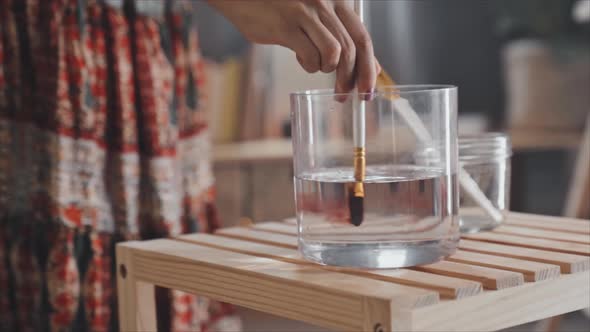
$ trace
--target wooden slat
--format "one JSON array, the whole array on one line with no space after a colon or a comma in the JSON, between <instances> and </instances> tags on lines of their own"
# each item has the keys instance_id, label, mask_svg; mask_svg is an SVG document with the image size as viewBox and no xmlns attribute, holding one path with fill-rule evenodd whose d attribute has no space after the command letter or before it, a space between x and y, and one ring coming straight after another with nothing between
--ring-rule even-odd
<instances>
[{"instance_id":1,"label":"wooden slat","mask_svg":"<svg viewBox=\"0 0 590 332\"><path fill-rule=\"evenodd\" d=\"M411 309L436 303L439 297L437 293L432 291L320 269L310 266L295 264L173 240L164 239L139 242L128 242L123 245L133 251L133 261L135 276L138 280L165 287L177 289L244 306L285 317L340 330L366 330L369 323L376 324L370 318L377 312L391 312L391 307ZM384 321L385 331L391 331L392 321ZM395 316L385 316L378 314L382 318L395 319Z\"/></svg>"},{"instance_id":2,"label":"wooden slat","mask_svg":"<svg viewBox=\"0 0 590 332\"><path fill-rule=\"evenodd\" d=\"M554 278L558 276L562 268L567 271L572 271L576 269L572 264L577 264L577 268L583 270L588 263L584 261L573 261L561 262L555 266L555 262L541 262L540 260L528 261L520 259L514 259L505 255L500 255L501 257L490 255L480 255L468 252L460 252L447 259L450 261L512 271L523 273L526 281L536 281ZM239 233L237 236L244 239L249 239L275 245L289 246L293 248L297 245L295 237L267 232L257 230L245 229L239 232L233 230L229 231L234 234ZM272 229L284 232L292 228L292 226L279 223L264 223L271 226L265 229ZM470 235L467 237L488 236L493 236L495 233L482 233L478 234ZM497 234L502 236L503 240L512 240L509 235ZM533 244L537 239L530 239L526 238L524 242L528 243L532 240ZM498 287L488 282L484 287ZM523 240L519 239L517 245L523 245ZM547 255L546 260L552 257ZM519 251L517 247L515 252Z\"/></svg>"},{"instance_id":3,"label":"wooden slat","mask_svg":"<svg viewBox=\"0 0 590 332\"><path fill-rule=\"evenodd\" d=\"M495 233L491 232L484 232L486 233L469 234L463 235L463 238L481 241L513 245L516 246L546 250L567 253L590 256L590 245L543 239L529 238L522 236Z\"/></svg>"},{"instance_id":4,"label":"wooden slat","mask_svg":"<svg viewBox=\"0 0 590 332\"><path fill-rule=\"evenodd\" d=\"M590 220L557 217L510 212L506 221L505 222L506 225L529 228L550 230L569 233L578 233L590 235ZM284 220L284 223L290 225L296 225L297 223L296 218L289 218ZM296 229L291 230L285 228L280 231L294 232L296 235Z\"/></svg>"},{"instance_id":5,"label":"wooden slat","mask_svg":"<svg viewBox=\"0 0 590 332\"><path fill-rule=\"evenodd\" d=\"M501 226L497 231L504 229L512 231L507 233L522 234L522 232L532 232L528 234L535 234L538 228L540 230L555 231L559 234L550 233L538 233L540 238L555 239L569 242L590 243L590 221L586 222L578 219L570 220L567 218L557 220L553 217L541 216L537 219L527 219L532 217L528 215L522 216L518 213L513 217L514 213L510 213L505 226ZM271 222L261 223L254 225L255 228L268 230L284 234L297 234L296 223L296 218L290 218L281 223L275 222ZM583 235L575 235L570 237L570 234L561 234L564 233L575 233ZM520 229L525 227L525 231Z\"/></svg>"},{"instance_id":6,"label":"wooden slat","mask_svg":"<svg viewBox=\"0 0 590 332\"><path fill-rule=\"evenodd\" d=\"M295 218L286 218L288 219L284 219L283 222L290 225L297 225L297 219Z\"/></svg>"},{"instance_id":7,"label":"wooden slat","mask_svg":"<svg viewBox=\"0 0 590 332\"><path fill-rule=\"evenodd\" d=\"M141 300L139 284L149 286L146 303L153 309L153 285L177 289L336 330L375 331L382 325L384 331L451 331L496 330L584 308L590 303L590 244L583 242L584 229L573 225L585 225L585 220L566 220L568 231L561 229L551 230L551 221L557 223L563 218L541 219L542 228L511 224L512 220L534 222L534 216L518 215L495 231L468 235L460 243L460 249L446 260L409 269L385 270L365 270L320 266L304 260L297 252L296 226L294 222L256 224L251 227L238 227L220 230L220 235L195 234L182 236L176 239L125 243L118 246L118 258L131 271L127 281L118 276L127 298L138 298L135 302L120 302L129 305L121 311L130 317L124 321L127 327L154 325L153 318L142 323L132 317ZM138 317L149 316L150 309L142 311ZM493 291L481 291L482 286Z\"/></svg>"},{"instance_id":8,"label":"wooden slat","mask_svg":"<svg viewBox=\"0 0 590 332\"><path fill-rule=\"evenodd\" d=\"M565 203L564 212L564 216L590 218L590 113L588 113L585 126L584 134L579 147L575 165L574 164L573 174L571 175L569 189Z\"/></svg>"},{"instance_id":9,"label":"wooden slat","mask_svg":"<svg viewBox=\"0 0 590 332\"><path fill-rule=\"evenodd\" d=\"M313 266L317 266L313 263L303 261L299 253L296 249L267 244L258 242L255 240L244 240L235 238L216 235L197 233L199 234L194 234L182 235L176 238L178 240L193 243L223 250L230 250L236 252L289 262L290 263L301 264L305 263Z\"/></svg>"},{"instance_id":10,"label":"wooden slat","mask_svg":"<svg viewBox=\"0 0 590 332\"><path fill-rule=\"evenodd\" d=\"M231 228L226 228L218 230L216 233L218 235L226 236L234 238L247 240L251 240L266 244L281 246L287 248L297 248L297 237L292 236L269 232L258 230L251 228L233 227Z\"/></svg>"},{"instance_id":11,"label":"wooden slat","mask_svg":"<svg viewBox=\"0 0 590 332\"><path fill-rule=\"evenodd\" d=\"M524 278L521 273L500 270L492 268L487 268L466 264L457 263L447 264L443 261L429 265L425 265L415 269L439 274L462 278L479 282L487 289L501 289L515 286L521 284ZM297 242L295 237L278 234L252 229L229 228L220 233L234 238L290 248L297 248Z\"/></svg>"},{"instance_id":12,"label":"wooden slat","mask_svg":"<svg viewBox=\"0 0 590 332\"><path fill-rule=\"evenodd\" d=\"M525 280L531 282L558 278L560 274L560 268L556 265L534 262L524 260L478 253L459 250L454 254L446 259L446 260L457 262L508 270L523 273Z\"/></svg>"},{"instance_id":13,"label":"wooden slat","mask_svg":"<svg viewBox=\"0 0 590 332\"><path fill-rule=\"evenodd\" d=\"M331 223L319 222L315 223L311 222L306 228L306 232L317 236L325 233L331 236L343 236L361 234L394 234L399 241L405 239L412 240L415 238L415 234L421 230L426 231L434 231L436 227L445 228L436 217L419 218L414 218L406 216L402 216L390 218L378 218L372 215L369 220L365 220L361 226L355 227L346 223ZM282 222L265 222L253 225L253 228L287 235L297 235L297 230L296 226Z\"/></svg>"},{"instance_id":14,"label":"wooden slat","mask_svg":"<svg viewBox=\"0 0 590 332\"><path fill-rule=\"evenodd\" d=\"M407 269L383 270L377 270L365 271L348 269L349 272L361 275L369 276L372 278L404 284L410 286L434 290L438 292L442 298L450 298L459 299L476 295L482 292L482 285L481 283L448 276Z\"/></svg>"},{"instance_id":15,"label":"wooden slat","mask_svg":"<svg viewBox=\"0 0 590 332\"><path fill-rule=\"evenodd\" d=\"M559 232L555 231L543 230L519 227L509 226L500 226L493 231L496 233L519 235L534 238L546 239L585 244L590 244L590 236L583 234L576 234Z\"/></svg>"},{"instance_id":16,"label":"wooden slat","mask_svg":"<svg viewBox=\"0 0 590 332\"><path fill-rule=\"evenodd\" d=\"M526 248L506 245L477 241L462 239L459 244L459 247L464 250L515 258L557 265L560 266L562 273L579 273L590 269L590 257L563 253L537 249Z\"/></svg>"},{"instance_id":17,"label":"wooden slat","mask_svg":"<svg viewBox=\"0 0 590 332\"><path fill-rule=\"evenodd\" d=\"M246 254L275 259L292 263L315 266L316 267L337 271L343 273L359 275L364 277L392 282L420 288L430 289L438 292L442 297L449 298L461 298L475 295L481 292L482 287L480 283L467 280L417 271L404 269L388 270L364 270L329 267L326 266L322 267L308 262L301 258L296 250L247 241L205 234L192 234L178 237L177 239L211 247L220 249L229 250Z\"/></svg>"},{"instance_id":18,"label":"wooden slat","mask_svg":"<svg viewBox=\"0 0 590 332\"><path fill-rule=\"evenodd\" d=\"M507 225L501 226L494 231L505 234L522 235L533 238L551 239L555 240L585 244L590 244L590 221L587 223L581 222L577 220L562 224L555 220L549 222L545 220L540 222L517 218L508 219ZM282 234L297 235L297 230L295 226L296 221L293 218L293 222L272 222L260 223L253 226L257 229L266 230ZM334 233L336 230L332 228L331 232ZM348 232L355 232L354 228Z\"/></svg>"},{"instance_id":19,"label":"wooden slat","mask_svg":"<svg viewBox=\"0 0 590 332\"><path fill-rule=\"evenodd\" d=\"M576 274L564 275L555 280L536 283L527 283L521 286L495 291L487 291L480 295L456 301L443 301L439 304L414 310L410 313L411 317L412 331L426 332L431 331L496 331L510 327L586 308L590 302L590 271Z\"/></svg>"},{"instance_id":20,"label":"wooden slat","mask_svg":"<svg viewBox=\"0 0 590 332\"><path fill-rule=\"evenodd\" d=\"M155 331L157 328L156 315L155 288L153 284L146 283L137 279L137 274L135 270L133 255L130 249L124 246L117 246L116 253L117 267L117 284L119 319L120 331Z\"/></svg>"},{"instance_id":21,"label":"wooden slat","mask_svg":"<svg viewBox=\"0 0 590 332\"><path fill-rule=\"evenodd\" d=\"M524 277L522 273L491 268L480 266L447 261L441 261L434 263L415 267L412 269L428 272L466 279L473 280L482 283L483 287L487 289L503 289L518 286L524 284Z\"/></svg>"},{"instance_id":22,"label":"wooden slat","mask_svg":"<svg viewBox=\"0 0 590 332\"><path fill-rule=\"evenodd\" d=\"M528 220L542 222L558 223L562 223L570 225L574 225L580 223L585 224L589 224L590 220L586 219L557 216L540 215L527 213L515 212L509 212L508 216L510 219L515 218L515 219Z\"/></svg>"},{"instance_id":23,"label":"wooden slat","mask_svg":"<svg viewBox=\"0 0 590 332\"><path fill-rule=\"evenodd\" d=\"M280 234L293 235L297 235L297 229L295 225L290 224L282 222L266 222L262 223L257 223L252 228L266 231L275 232Z\"/></svg>"},{"instance_id":24,"label":"wooden slat","mask_svg":"<svg viewBox=\"0 0 590 332\"><path fill-rule=\"evenodd\" d=\"M292 144L291 140L285 139L270 139L268 140L259 140L236 143L217 145L213 151L213 161L216 163L237 163L239 162L260 163L272 161L283 161L288 162L292 160Z\"/></svg>"},{"instance_id":25,"label":"wooden slat","mask_svg":"<svg viewBox=\"0 0 590 332\"><path fill-rule=\"evenodd\" d=\"M582 135L580 132L568 130L556 130L521 128L511 128L508 133L511 143L511 147L513 151L527 151L560 150L569 149L573 150L577 148L581 139Z\"/></svg>"},{"instance_id":26,"label":"wooden slat","mask_svg":"<svg viewBox=\"0 0 590 332\"><path fill-rule=\"evenodd\" d=\"M532 219L518 218L509 217L506 222L507 225L536 229L541 229L580 234L590 235L590 221L586 223L577 221L569 222L568 223L566 219L564 222L552 220L552 221L540 219L536 220Z\"/></svg>"}]
</instances>

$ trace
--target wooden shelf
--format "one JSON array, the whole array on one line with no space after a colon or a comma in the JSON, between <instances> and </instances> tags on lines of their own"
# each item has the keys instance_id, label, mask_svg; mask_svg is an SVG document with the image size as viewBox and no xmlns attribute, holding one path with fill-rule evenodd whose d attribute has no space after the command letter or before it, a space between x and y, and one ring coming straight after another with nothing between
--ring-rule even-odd
<instances>
[{"instance_id":1,"label":"wooden shelf","mask_svg":"<svg viewBox=\"0 0 590 332\"><path fill-rule=\"evenodd\" d=\"M542 130L520 129L515 128L508 131L510 137L513 150L518 151L552 150L559 149L573 150L579 147L582 137L582 132L572 131Z\"/></svg>"},{"instance_id":2,"label":"wooden shelf","mask_svg":"<svg viewBox=\"0 0 590 332\"><path fill-rule=\"evenodd\" d=\"M290 139L274 139L270 140L265 140L249 141L238 143L216 145L213 150L213 159L216 164L225 163L232 163L245 162L249 163L275 161L292 161L292 144Z\"/></svg>"},{"instance_id":3,"label":"wooden shelf","mask_svg":"<svg viewBox=\"0 0 590 332\"><path fill-rule=\"evenodd\" d=\"M213 152L213 158L216 163L241 162L253 163L257 162L280 161L292 161L292 144L290 139L272 139L270 140L261 140L227 144L216 145ZM557 149L577 149L582 139L582 132L569 131L536 130L524 129L512 129L507 132L511 138L512 148L516 151L527 151Z\"/></svg>"},{"instance_id":4,"label":"wooden shelf","mask_svg":"<svg viewBox=\"0 0 590 332\"><path fill-rule=\"evenodd\" d=\"M214 235L192 234L170 239L122 243L117 248L120 315L123 330L151 329L154 325L153 285L183 290L280 316L338 330L386 332L391 331L456 331L497 330L585 308L590 304L590 243L582 238L590 236L590 221L514 213L509 215L506 226L495 231L466 236L457 253L440 262L407 269L365 270L319 266L303 260L297 252L296 226L292 220L223 229Z\"/></svg>"}]
</instances>

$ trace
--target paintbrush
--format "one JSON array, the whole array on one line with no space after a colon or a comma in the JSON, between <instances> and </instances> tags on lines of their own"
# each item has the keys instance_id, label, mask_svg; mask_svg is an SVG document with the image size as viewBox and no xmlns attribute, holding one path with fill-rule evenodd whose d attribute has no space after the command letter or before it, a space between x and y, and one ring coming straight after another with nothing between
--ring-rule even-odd
<instances>
[{"instance_id":1,"label":"paintbrush","mask_svg":"<svg viewBox=\"0 0 590 332\"><path fill-rule=\"evenodd\" d=\"M365 198L364 184L366 167L365 152L365 102L359 97L358 88L353 91L352 109L353 107L353 142L354 146L353 151L354 181L348 188L348 200L350 219L351 225L360 226L364 218L364 196ZM362 22L364 22L363 7L363 0L354 0L354 9Z\"/></svg>"},{"instance_id":2,"label":"paintbrush","mask_svg":"<svg viewBox=\"0 0 590 332\"><path fill-rule=\"evenodd\" d=\"M366 168L365 151L365 102L358 99L358 93L355 93L353 100L353 136L354 148L353 152L354 178L354 182L349 189L348 199L350 215L350 220L353 225L358 226L363 222L364 216L364 196L365 198L364 184Z\"/></svg>"},{"instance_id":3,"label":"paintbrush","mask_svg":"<svg viewBox=\"0 0 590 332\"><path fill-rule=\"evenodd\" d=\"M502 214L493 205L481 189L475 180L460 166L458 171L459 183L464 192L475 202L479 205L490 218L497 222L501 222L503 218ZM425 142L432 141L432 137L417 114L406 99L402 98L397 94L392 94L389 98L394 104L398 113L404 120L420 141ZM386 87L391 88L395 86L393 79L383 69L379 74L377 78L376 86L381 88Z\"/></svg>"}]
</instances>

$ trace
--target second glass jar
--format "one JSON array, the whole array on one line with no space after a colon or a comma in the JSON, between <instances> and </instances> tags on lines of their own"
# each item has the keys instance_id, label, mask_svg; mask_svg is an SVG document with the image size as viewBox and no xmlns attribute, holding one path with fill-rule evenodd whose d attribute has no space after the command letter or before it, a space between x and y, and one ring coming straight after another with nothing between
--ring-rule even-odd
<instances>
[{"instance_id":1,"label":"second glass jar","mask_svg":"<svg viewBox=\"0 0 590 332\"><path fill-rule=\"evenodd\" d=\"M464 136L459 137L459 163L475 182L481 191L485 195L485 199L475 199L462 189L460 195L460 227L462 233L472 233L480 231L490 230L500 225L504 220L509 207L510 194L511 154L512 154L510 141L507 135L500 133L485 133L476 135Z\"/></svg>"}]
</instances>

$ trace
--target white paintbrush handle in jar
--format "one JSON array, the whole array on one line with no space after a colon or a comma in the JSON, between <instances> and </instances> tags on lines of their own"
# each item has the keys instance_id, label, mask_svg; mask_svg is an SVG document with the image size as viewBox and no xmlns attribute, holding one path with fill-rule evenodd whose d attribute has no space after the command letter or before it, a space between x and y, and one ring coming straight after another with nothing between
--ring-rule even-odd
<instances>
[{"instance_id":1,"label":"white paintbrush handle in jar","mask_svg":"<svg viewBox=\"0 0 590 332\"><path fill-rule=\"evenodd\" d=\"M499 210L495 208L491 202L481 190L477 183L463 167L459 166L458 173L459 171L458 177L459 183L464 192L480 206L490 218L497 222L501 221L503 217ZM406 99L399 97L393 101L397 112L404 120L420 141L425 142L432 141L432 138L429 132L419 117Z\"/></svg>"},{"instance_id":2,"label":"white paintbrush handle in jar","mask_svg":"<svg viewBox=\"0 0 590 332\"><path fill-rule=\"evenodd\" d=\"M365 130L365 103L358 95L359 91L355 88L353 92L353 98L352 102L353 112L353 139L354 147L359 148L365 148L365 139L366 135ZM363 0L354 0L354 10L357 14L362 22L364 22Z\"/></svg>"}]
</instances>

